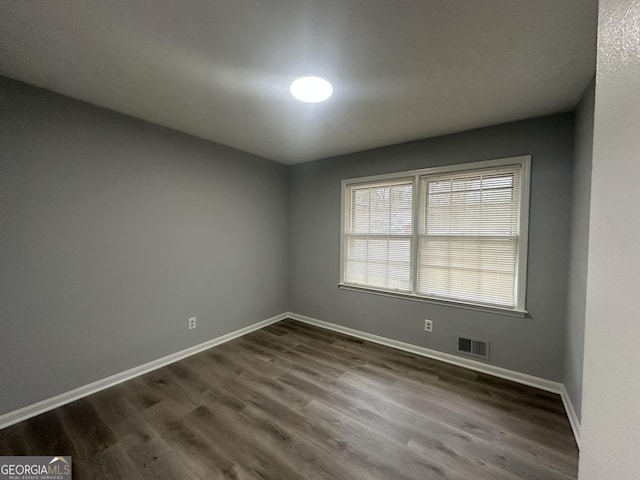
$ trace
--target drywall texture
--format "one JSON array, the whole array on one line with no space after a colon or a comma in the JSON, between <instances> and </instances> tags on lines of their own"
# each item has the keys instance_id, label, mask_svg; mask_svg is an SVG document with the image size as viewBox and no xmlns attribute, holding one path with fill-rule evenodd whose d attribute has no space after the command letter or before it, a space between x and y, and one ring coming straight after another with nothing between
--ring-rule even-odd
<instances>
[{"instance_id":1,"label":"drywall texture","mask_svg":"<svg viewBox=\"0 0 640 480\"><path fill-rule=\"evenodd\" d=\"M569 268L567 298L567 321L564 351L564 372L563 381L579 420L581 415L584 336L589 226L591 175L593 136L593 118L595 79L590 82L576 110L575 124L574 157L571 220L571 230L569 254Z\"/></svg>"},{"instance_id":2,"label":"drywall texture","mask_svg":"<svg viewBox=\"0 0 640 480\"><path fill-rule=\"evenodd\" d=\"M287 172L284 166L0 77L0 251L3 257L0 272L0 414L52 396L227 333L287 310ZM197 316L198 329L187 331L187 317Z\"/></svg>"},{"instance_id":3,"label":"drywall texture","mask_svg":"<svg viewBox=\"0 0 640 480\"><path fill-rule=\"evenodd\" d=\"M491 364L557 381L562 379L566 297L573 141L573 114L562 114L519 122L292 166L290 172L290 299L291 311L356 329L448 353L455 353L456 334L467 334L491 341ZM519 318L339 289L341 179L449 164L461 163L526 154L532 155L532 178L527 306L530 318ZM430 334L423 332L423 321L426 317L434 320L434 331Z\"/></svg>"},{"instance_id":4,"label":"drywall texture","mask_svg":"<svg viewBox=\"0 0 640 480\"><path fill-rule=\"evenodd\" d=\"M638 312L638 287L640 283L640 258L638 244L640 237L640 216L637 210L640 200L638 181L640 177L640 22L640 0L599 0L598 60L595 99L593 155L586 313L581 448L579 480L596 480L607 479L626 480L637 479L640 471L640 322Z\"/></svg>"}]
</instances>

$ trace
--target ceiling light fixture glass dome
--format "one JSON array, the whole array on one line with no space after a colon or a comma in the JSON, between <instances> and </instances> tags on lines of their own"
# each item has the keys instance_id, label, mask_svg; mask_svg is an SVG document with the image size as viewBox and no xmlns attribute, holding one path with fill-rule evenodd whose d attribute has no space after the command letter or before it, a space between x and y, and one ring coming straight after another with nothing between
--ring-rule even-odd
<instances>
[{"instance_id":1,"label":"ceiling light fixture glass dome","mask_svg":"<svg viewBox=\"0 0 640 480\"><path fill-rule=\"evenodd\" d=\"M293 81L290 87L291 94L298 100L309 103L318 103L326 100L333 94L333 87L328 81L322 78L313 76L304 76Z\"/></svg>"}]
</instances>

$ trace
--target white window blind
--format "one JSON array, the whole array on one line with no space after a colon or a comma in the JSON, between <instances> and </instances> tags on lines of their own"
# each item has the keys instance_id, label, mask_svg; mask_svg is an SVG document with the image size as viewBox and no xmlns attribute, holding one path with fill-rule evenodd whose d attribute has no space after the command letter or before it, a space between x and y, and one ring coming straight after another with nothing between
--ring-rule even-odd
<instances>
[{"instance_id":1,"label":"white window blind","mask_svg":"<svg viewBox=\"0 0 640 480\"><path fill-rule=\"evenodd\" d=\"M345 285L435 300L486 306L523 312L525 307L529 184L530 157L512 158L412 171L395 174L343 181L343 220L341 282Z\"/></svg>"},{"instance_id":2,"label":"white window blind","mask_svg":"<svg viewBox=\"0 0 640 480\"><path fill-rule=\"evenodd\" d=\"M411 260L413 229L413 178L388 182L354 185L348 187L346 192L345 233L343 249L344 278L347 283L366 286L378 287L383 289L410 292L411 288Z\"/></svg>"},{"instance_id":3,"label":"white window blind","mask_svg":"<svg viewBox=\"0 0 640 480\"><path fill-rule=\"evenodd\" d=\"M517 277L520 217L520 165L512 165L506 167L477 171L423 176L420 181L420 216L418 260L417 293L421 295L515 308L517 298Z\"/></svg>"}]
</instances>

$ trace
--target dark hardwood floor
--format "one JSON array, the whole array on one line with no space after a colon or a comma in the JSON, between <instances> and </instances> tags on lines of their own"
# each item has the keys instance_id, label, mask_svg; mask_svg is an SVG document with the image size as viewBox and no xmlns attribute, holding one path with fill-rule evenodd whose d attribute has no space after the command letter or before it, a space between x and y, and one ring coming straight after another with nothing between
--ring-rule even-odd
<instances>
[{"instance_id":1,"label":"dark hardwood floor","mask_svg":"<svg viewBox=\"0 0 640 480\"><path fill-rule=\"evenodd\" d=\"M73 455L74 479L367 479L542 479L576 479L578 454L559 396L293 321L286 320L91 396L0 431L0 455Z\"/></svg>"}]
</instances>

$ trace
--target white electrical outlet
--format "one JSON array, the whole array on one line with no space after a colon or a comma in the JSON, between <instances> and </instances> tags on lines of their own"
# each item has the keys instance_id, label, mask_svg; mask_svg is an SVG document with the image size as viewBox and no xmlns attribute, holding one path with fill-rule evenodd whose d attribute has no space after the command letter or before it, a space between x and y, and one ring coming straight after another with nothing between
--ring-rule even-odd
<instances>
[{"instance_id":1,"label":"white electrical outlet","mask_svg":"<svg viewBox=\"0 0 640 480\"><path fill-rule=\"evenodd\" d=\"M188 326L189 330L197 328L196 327L196 317L192 317L188 319Z\"/></svg>"},{"instance_id":2,"label":"white electrical outlet","mask_svg":"<svg viewBox=\"0 0 640 480\"><path fill-rule=\"evenodd\" d=\"M427 332L432 332L433 330L433 324L432 320L426 319L424 321L424 330Z\"/></svg>"}]
</instances>

